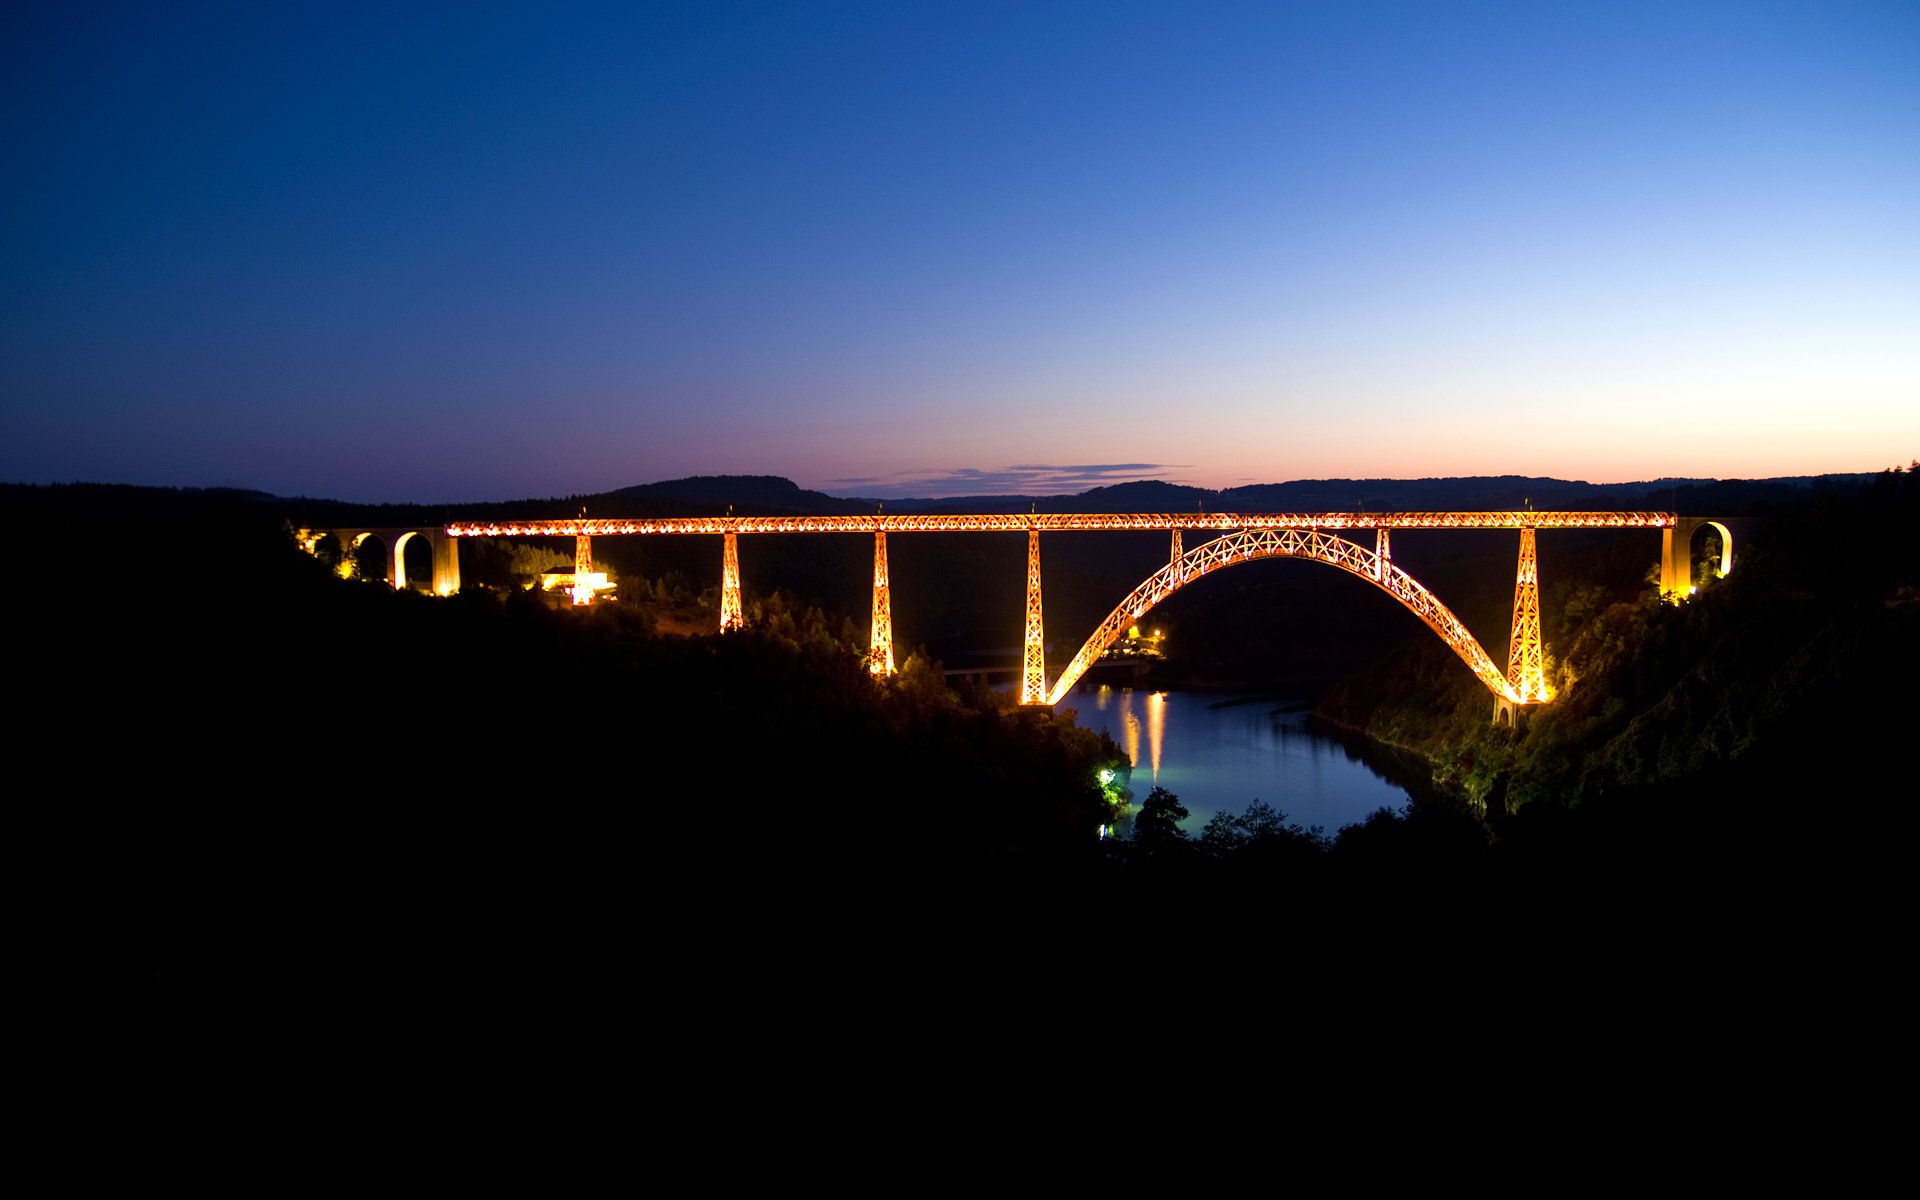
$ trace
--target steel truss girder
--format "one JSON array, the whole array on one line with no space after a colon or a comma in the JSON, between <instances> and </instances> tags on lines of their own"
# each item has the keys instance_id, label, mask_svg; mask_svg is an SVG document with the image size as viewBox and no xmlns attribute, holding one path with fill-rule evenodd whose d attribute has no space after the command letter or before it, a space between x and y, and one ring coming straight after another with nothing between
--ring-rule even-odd
<instances>
[{"instance_id":1,"label":"steel truss girder","mask_svg":"<svg viewBox=\"0 0 1920 1200\"><path fill-rule=\"evenodd\" d=\"M1470 512L1207 514L963 514L752 517L746 516L667 518L575 518L554 520L453 522L444 527L450 537L571 536L808 533L1103 531L1195 529L1200 531L1392 529L1674 528L1677 516L1669 512L1581 512L1482 511Z\"/></svg>"},{"instance_id":2,"label":"steel truss girder","mask_svg":"<svg viewBox=\"0 0 1920 1200\"><path fill-rule=\"evenodd\" d=\"M1348 540L1314 530L1296 529L1274 530L1238 530L1194 549L1150 576L1103 621L1055 683L1047 702L1057 705L1104 650L1145 613L1181 587L1213 571L1245 562L1274 557L1302 558L1326 563L1354 574L1393 596L1438 634L1494 695L1520 701L1505 677L1463 623L1425 587L1373 551Z\"/></svg>"}]
</instances>

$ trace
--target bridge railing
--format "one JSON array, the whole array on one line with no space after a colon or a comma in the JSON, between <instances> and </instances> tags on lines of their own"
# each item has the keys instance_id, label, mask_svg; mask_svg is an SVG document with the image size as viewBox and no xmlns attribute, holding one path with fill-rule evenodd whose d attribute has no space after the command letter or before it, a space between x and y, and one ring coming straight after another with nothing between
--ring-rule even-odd
<instances>
[{"instance_id":1,"label":"bridge railing","mask_svg":"<svg viewBox=\"0 0 1920 1200\"><path fill-rule=\"evenodd\" d=\"M444 532L453 537L684 535L711 534L1116 531L1168 531L1177 529L1228 532L1239 530L1451 529L1590 528L1673 528L1677 515L1668 512L1544 511L1478 511L1470 512L1389 512L1117 514L883 514L840 516L729 516L662 518L572 518L549 520L473 521L448 523Z\"/></svg>"}]
</instances>

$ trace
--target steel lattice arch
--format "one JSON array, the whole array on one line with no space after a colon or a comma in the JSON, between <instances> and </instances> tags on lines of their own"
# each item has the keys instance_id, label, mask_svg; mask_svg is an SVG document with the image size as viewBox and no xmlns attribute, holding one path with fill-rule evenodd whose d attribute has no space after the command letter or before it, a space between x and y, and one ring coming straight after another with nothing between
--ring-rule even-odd
<instances>
[{"instance_id":1,"label":"steel lattice arch","mask_svg":"<svg viewBox=\"0 0 1920 1200\"><path fill-rule=\"evenodd\" d=\"M1238 531L1205 543L1163 566L1124 599L1095 631L1055 683L1046 702L1056 705L1100 655L1144 614L1181 587L1221 568L1261 559L1279 557L1309 559L1335 566L1368 581L1398 600L1437 633L1494 695L1520 703L1520 695L1460 620L1426 588L1381 555L1346 539L1314 530L1296 529Z\"/></svg>"}]
</instances>

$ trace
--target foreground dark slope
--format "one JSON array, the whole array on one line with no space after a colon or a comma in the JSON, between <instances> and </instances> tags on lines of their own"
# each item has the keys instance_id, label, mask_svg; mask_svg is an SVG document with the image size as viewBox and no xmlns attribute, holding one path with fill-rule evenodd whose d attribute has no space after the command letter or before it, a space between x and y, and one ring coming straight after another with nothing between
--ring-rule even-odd
<instances>
[{"instance_id":1,"label":"foreground dark slope","mask_svg":"<svg viewBox=\"0 0 1920 1200\"><path fill-rule=\"evenodd\" d=\"M1690 956L1694 937L1788 949L1871 907L1889 824L1908 790L1903 741L1913 728L1913 476L1897 475L1862 495L1784 509L1732 578L1680 610L1613 596L1549 597L1550 635L1580 679L1507 742L1487 729L1487 701L1446 652L1384 676L1361 719L1440 758L1490 805L1494 836L1466 809L1434 805L1350 831L1330 848L1290 837L1102 851L1087 833L1102 811L1090 777L1114 749L1053 717L955 697L922 672L880 691L860 671L843 624L800 614L742 638L658 639L617 609L578 614L472 595L446 602L333 580L290 546L276 511L256 499L121 489L6 489L7 515L34 561L61 562L74 529L116 530L93 543L106 585L14 588L33 712L16 732L35 796L70 797L112 850L115 909L140 985L174 997L240 987L311 994L609 989L622 996L665 973L727 980L780 967L844 979L959 969L1006 979L1016 951L1031 968L1123 939L1148 961L1239 960L1251 937L1283 939L1289 959L1411 963L1552 947L1556 956ZM1423 722L1425 742L1383 725L1395 712Z\"/></svg>"},{"instance_id":2,"label":"foreground dark slope","mask_svg":"<svg viewBox=\"0 0 1920 1200\"><path fill-rule=\"evenodd\" d=\"M1778 886L1813 879L1850 886L1872 882L1848 864L1871 861L1886 829L1903 820L1913 792L1912 739L1920 713L1920 474L1890 471L1859 491L1837 491L1765 508L1732 572L1683 605L1662 604L1648 587L1576 562L1547 587L1543 611L1558 698L1530 715L1519 733L1489 726L1490 700L1438 643L1417 642L1328 695L1321 716L1429 758L1440 786L1480 808L1506 843L1605 871L1607 864L1690 863L1707 879L1742 870L1779 871Z\"/></svg>"},{"instance_id":3,"label":"foreground dark slope","mask_svg":"<svg viewBox=\"0 0 1920 1200\"><path fill-rule=\"evenodd\" d=\"M129 971L156 995L209 997L231 987L310 991L560 987L701 963L864 954L910 925L1003 919L1008 894L1051 894L1099 849L1092 832L1107 816L1095 772L1122 763L1113 744L1047 712L1010 708L988 695L964 702L922 669L876 685L834 623L802 612L726 638L655 638L630 611L552 611L531 595L433 598L335 579L293 546L272 508L248 498L110 488L5 489L6 516L37 561L57 561L70 529L99 529L103 584L13 589L31 710L13 731L29 793L95 828Z\"/></svg>"}]
</instances>

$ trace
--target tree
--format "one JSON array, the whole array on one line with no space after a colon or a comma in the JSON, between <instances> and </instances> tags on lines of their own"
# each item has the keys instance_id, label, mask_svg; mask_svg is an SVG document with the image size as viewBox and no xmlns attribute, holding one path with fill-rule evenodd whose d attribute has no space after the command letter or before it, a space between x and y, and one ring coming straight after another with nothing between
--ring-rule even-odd
<instances>
[{"instance_id":1,"label":"tree","mask_svg":"<svg viewBox=\"0 0 1920 1200\"><path fill-rule=\"evenodd\" d=\"M312 542L310 550L314 557L326 565L329 571L338 573L346 556L340 540L336 534L328 531Z\"/></svg>"},{"instance_id":2,"label":"tree","mask_svg":"<svg viewBox=\"0 0 1920 1200\"><path fill-rule=\"evenodd\" d=\"M1133 821L1133 840L1138 847L1149 854L1161 853L1187 844L1187 836L1177 823L1189 816L1189 811L1175 794L1160 786L1154 786Z\"/></svg>"},{"instance_id":3,"label":"tree","mask_svg":"<svg viewBox=\"0 0 1920 1200\"><path fill-rule=\"evenodd\" d=\"M538 583L542 575L548 571L570 568L574 565L573 557L560 551L513 541L507 547L507 568L515 583L523 587Z\"/></svg>"},{"instance_id":4,"label":"tree","mask_svg":"<svg viewBox=\"0 0 1920 1200\"><path fill-rule=\"evenodd\" d=\"M1244 848L1250 839L1239 818L1229 812L1219 811L1208 821L1202 831L1200 841L1202 848L1215 858L1224 858Z\"/></svg>"},{"instance_id":5,"label":"tree","mask_svg":"<svg viewBox=\"0 0 1920 1200\"><path fill-rule=\"evenodd\" d=\"M1216 859L1237 858L1250 861L1269 862L1281 856L1315 858L1326 850L1328 843L1319 827L1307 829L1288 821L1287 814L1256 798L1240 816L1220 811L1208 822L1201 836L1200 846Z\"/></svg>"}]
</instances>

